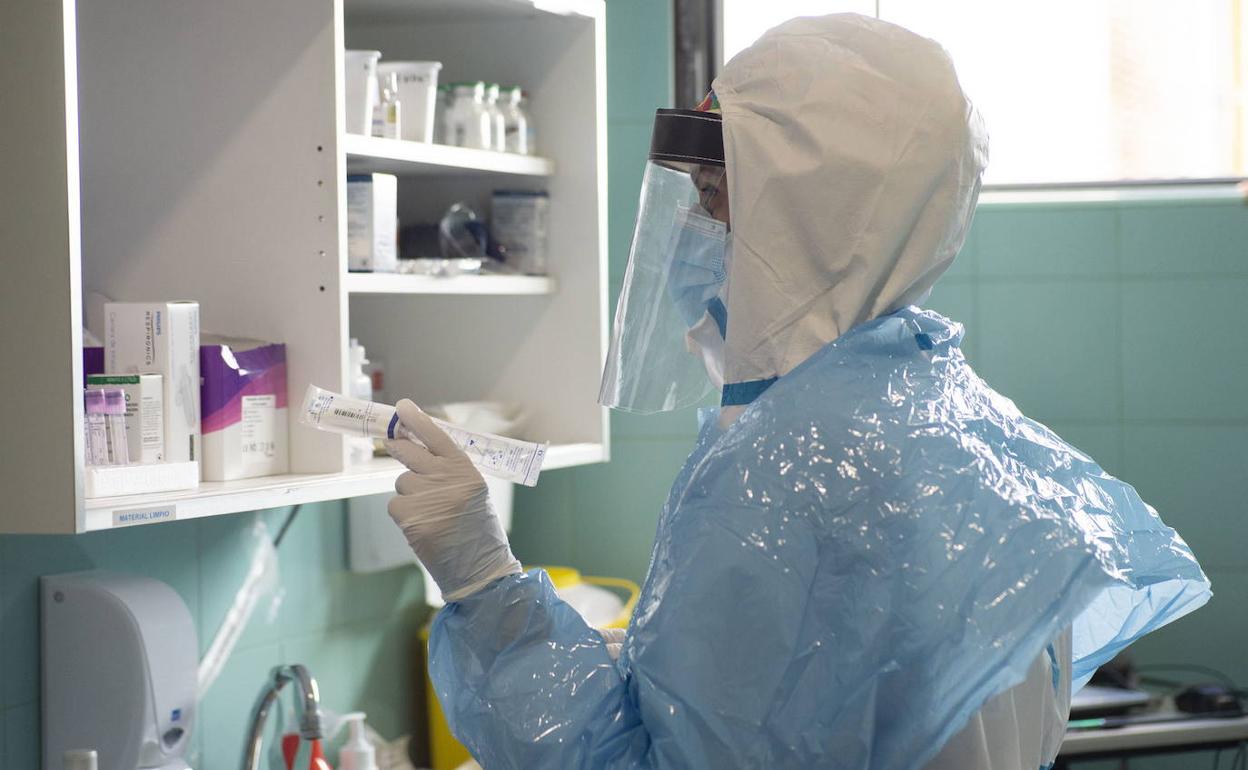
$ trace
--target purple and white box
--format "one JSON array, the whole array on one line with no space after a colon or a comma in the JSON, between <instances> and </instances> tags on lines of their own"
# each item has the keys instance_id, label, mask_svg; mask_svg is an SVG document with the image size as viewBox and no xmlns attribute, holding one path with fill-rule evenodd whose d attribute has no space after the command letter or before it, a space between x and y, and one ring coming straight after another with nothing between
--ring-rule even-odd
<instances>
[{"instance_id":1,"label":"purple and white box","mask_svg":"<svg viewBox=\"0 0 1248 770\"><path fill-rule=\"evenodd\" d=\"M224 481L285 473L289 469L288 449L286 355L284 344L206 336L200 349L203 454L202 466L204 481Z\"/></svg>"}]
</instances>

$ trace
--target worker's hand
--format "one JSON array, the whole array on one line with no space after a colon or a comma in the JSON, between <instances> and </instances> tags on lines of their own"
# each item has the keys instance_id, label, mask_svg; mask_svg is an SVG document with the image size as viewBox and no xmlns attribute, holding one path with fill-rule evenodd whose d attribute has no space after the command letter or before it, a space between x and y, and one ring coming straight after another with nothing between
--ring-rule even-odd
<instances>
[{"instance_id":1,"label":"worker's hand","mask_svg":"<svg viewBox=\"0 0 1248 770\"><path fill-rule=\"evenodd\" d=\"M397 404L397 411L404 427L420 440L424 446L405 439L386 441L387 451L409 469L396 480L397 495L388 503L389 514L402 530L416 555L437 583L446 601L456 601L470 595L498 578L521 571L520 565L511 552L507 538L490 505L485 481L466 454L422 411L410 400L404 399Z\"/></svg>"}]
</instances>

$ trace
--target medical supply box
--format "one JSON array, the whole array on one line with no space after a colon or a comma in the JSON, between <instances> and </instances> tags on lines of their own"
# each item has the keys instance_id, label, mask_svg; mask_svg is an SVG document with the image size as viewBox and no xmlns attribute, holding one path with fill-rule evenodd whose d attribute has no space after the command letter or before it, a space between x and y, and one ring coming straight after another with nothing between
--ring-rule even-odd
<instances>
[{"instance_id":1,"label":"medical supply box","mask_svg":"<svg viewBox=\"0 0 1248 770\"><path fill-rule=\"evenodd\" d=\"M105 305L105 372L109 374L160 374L162 378L165 458L167 462L197 461L201 458L200 433L199 304L193 301L172 301L168 302L110 302Z\"/></svg>"},{"instance_id":2,"label":"medical supply box","mask_svg":"<svg viewBox=\"0 0 1248 770\"><path fill-rule=\"evenodd\" d=\"M133 374L113 375L93 374L88 376L87 389L120 388L124 393L126 408L124 419L126 428L129 463L145 464L165 462L165 443L163 409L163 377L158 374Z\"/></svg>"},{"instance_id":3,"label":"medical supply box","mask_svg":"<svg viewBox=\"0 0 1248 770\"><path fill-rule=\"evenodd\" d=\"M284 344L219 337L205 337L200 352L203 451L202 469L204 481L224 481L285 473L289 468L287 409L286 349Z\"/></svg>"},{"instance_id":4,"label":"medical supply box","mask_svg":"<svg viewBox=\"0 0 1248 770\"><path fill-rule=\"evenodd\" d=\"M367 272L396 272L398 268L397 231L397 177L390 174L367 174L349 175L347 179L348 266L350 271Z\"/></svg>"}]
</instances>

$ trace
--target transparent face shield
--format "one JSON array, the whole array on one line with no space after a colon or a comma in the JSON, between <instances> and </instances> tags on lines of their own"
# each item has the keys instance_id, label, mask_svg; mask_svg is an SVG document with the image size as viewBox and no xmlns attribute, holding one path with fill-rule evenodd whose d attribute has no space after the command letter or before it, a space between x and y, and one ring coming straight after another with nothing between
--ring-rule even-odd
<instances>
[{"instance_id":1,"label":"transparent face shield","mask_svg":"<svg viewBox=\"0 0 1248 770\"><path fill-rule=\"evenodd\" d=\"M719 295L727 277L726 257L728 234L719 116L693 112L661 110L656 118L655 136L643 181L640 206L627 269L616 312L614 330L598 401L607 406L637 413L655 413L704 404L716 391L696 346L690 344L689 332L709 315L723 315Z\"/></svg>"}]
</instances>

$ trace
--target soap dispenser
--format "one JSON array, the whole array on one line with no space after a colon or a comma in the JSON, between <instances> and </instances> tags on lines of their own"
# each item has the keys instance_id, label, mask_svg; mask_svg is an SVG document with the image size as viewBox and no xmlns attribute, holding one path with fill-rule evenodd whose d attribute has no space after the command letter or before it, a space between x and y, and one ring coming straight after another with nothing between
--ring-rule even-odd
<instances>
[{"instance_id":1,"label":"soap dispenser","mask_svg":"<svg viewBox=\"0 0 1248 770\"><path fill-rule=\"evenodd\" d=\"M360 711L344 715L340 718L349 726L349 736L339 752L339 761L337 770L378 770L376 762L375 749L365 736L364 722L366 715Z\"/></svg>"},{"instance_id":2,"label":"soap dispenser","mask_svg":"<svg viewBox=\"0 0 1248 770\"><path fill-rule=\"evenodd\" d=\"M88 747L97 751L99 770L190 770L186 760L197 700L198 641L193 620L182 598L166 583L142 576L97 572L44 576L40 581L42 613L42 717L44 770L60 770L65 752Z\"/></svg>"}]
</instances>

